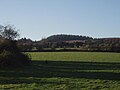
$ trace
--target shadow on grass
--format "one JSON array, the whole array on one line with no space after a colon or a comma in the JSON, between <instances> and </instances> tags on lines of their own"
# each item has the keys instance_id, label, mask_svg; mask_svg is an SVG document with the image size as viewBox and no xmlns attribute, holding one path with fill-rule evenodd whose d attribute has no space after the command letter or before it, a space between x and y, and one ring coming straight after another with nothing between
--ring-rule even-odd
<instances>
[{"instance_id":1,"label":"shadow on grass","mask_svg":"<svg viewBox=\"0 0 120 90\"><path fill-rule=\"evenodd\" d=\"M59 78L57 77L66 78L79 78L94 79L111 80L120 80L120 63L116 63L98 62L83 62L65 61L47 61L49 62L41 61L34 61L33 60L32 65L24 67L25 68L9 69L0 69L0 84L3 84L8 83L6 84L13 83L46 83L48 82L41 81L41 78ZM114 72L117 71L118 69L118 72ZM53 82L56 83L58 82ZM50 81L49 83L51 83Z\"/></svg>"}]
</instances>

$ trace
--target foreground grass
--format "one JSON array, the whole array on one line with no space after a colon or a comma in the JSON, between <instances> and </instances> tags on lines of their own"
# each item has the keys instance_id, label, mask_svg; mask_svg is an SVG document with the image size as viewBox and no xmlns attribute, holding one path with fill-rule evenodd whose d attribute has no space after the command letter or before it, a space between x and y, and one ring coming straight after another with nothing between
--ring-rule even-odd
<instances>
[{"instance_id":1,"label":"foreground grass","mask_svg":"<svg viewBox=\"0 0 120 90\"><path fill-rule=\"evenodd\" d=\"M100 53L76 52L50 52L45 52L40 53L29 53L32 57L32 63L30 66L26 66L23 68L16 68L18 69L12 68L1 68L0 71L0 89L7 90L11 89L12 90L120 90L120 54L118 53ZM47 59L47 63L46 61Z\"/></svg>"}]
</instances>

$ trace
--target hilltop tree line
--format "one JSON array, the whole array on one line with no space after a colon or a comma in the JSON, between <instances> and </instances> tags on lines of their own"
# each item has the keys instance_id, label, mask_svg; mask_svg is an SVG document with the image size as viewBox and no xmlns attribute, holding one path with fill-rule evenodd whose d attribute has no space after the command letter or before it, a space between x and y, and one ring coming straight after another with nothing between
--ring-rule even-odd
<instances>
[{"instance_id":1,"label":"hilltop tree line","mask_svg":"<svg viewBox=\"0 0 120 90\"><path fill-rule=\"evenodd\" d=\"M52 42L61 42L66 41L79 40L85 40L92 39L92 37L85 36L79 35L81 36L77 35L69 35L62 34L58 35L53 35L46 38L47 41Z\"/></svg>"},{"instance_id":2,"label":"hilltop tree line","mask_svg":"<svg viewBox=\"0 0 120 90\"><path fill-rule=\"evenodd\" d=\"M120 38L98 38L98 39L86 36L72 35L68 35L62 34L60 35L53 35L44 39L43 39L39 41L33 41L30 39L22 38L17 41L17 44L22 51L74 51L72 50L77 51L105 51L116 52L120 52Z\"/></svg>"}]
</instances>

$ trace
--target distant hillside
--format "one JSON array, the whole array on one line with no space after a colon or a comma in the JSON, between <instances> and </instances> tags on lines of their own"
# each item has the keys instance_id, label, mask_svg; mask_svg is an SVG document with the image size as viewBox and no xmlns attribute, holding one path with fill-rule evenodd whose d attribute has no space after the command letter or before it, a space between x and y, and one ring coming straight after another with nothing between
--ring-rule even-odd
<instances>
[{"instance_id":1,"label":"distant hillside","mask_svg":"<svg viewBox=\"0 0 120 90\"><path fill-rule=\"evenodd\" d=\"M120 38L94 38L86 36L72 35L66 35L63 34L59 35L53 35L39 41L33 41L30 39L23 38L18 40L17 44L18 46L21 50L22 51L73 51L71 50L76 51L96 51L103 52L101 51L106 52L120 52Z\"/></svg>"},{"instance_id":2,"label":"distant hillside","mask_svg":"<svg viewBox=\"0 0 120 90\"><path fill-rule=\"evenodd\" d=\"M85 40L94 39L91 37L85 36L73 35L69 35L62 34L58 35L53 35L46 38L47 41L50 42L58 42L65 41L78 40Z\"/></svg>"}]
</instances>

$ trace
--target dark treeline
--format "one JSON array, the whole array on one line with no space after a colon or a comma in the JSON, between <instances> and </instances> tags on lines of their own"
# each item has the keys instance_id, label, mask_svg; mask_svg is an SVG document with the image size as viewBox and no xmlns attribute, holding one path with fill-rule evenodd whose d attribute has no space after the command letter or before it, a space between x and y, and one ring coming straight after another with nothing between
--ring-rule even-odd
<instances>
[{"instance_id":1,"label":"dark treeline","mask_svg":"<svg viewBox=\"0 0 120 90\"><path fill-rule=\"evenodd\" d=\"M95 39L91 37L86 36L72 35L66 35L60 34L62 35L53 35L49 37L48 37L45 39L43 39L39 41L33 41L30 39L22 38L17 41L18 43L19 48L23 51L97 51L114 52L120 52L120 38L101 38Z\"/></svg>"},{"instance_id":2,"label":"dark treeline","mask_svg":"<svg viewBox=\"0 0 120 90\"><path fill-rule=\"evenodd\" d=\"M52 42L61 42L65 41L78 40L85 40L92 39L92 37L85 36L73 35L68 35L62 34L60 35L53 35L49 37L46 38L47 41Z\"/></svg>"}]
</instances>

